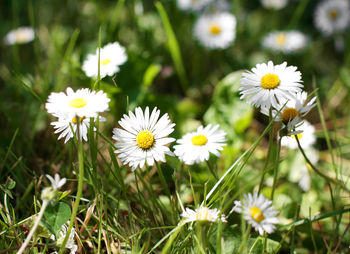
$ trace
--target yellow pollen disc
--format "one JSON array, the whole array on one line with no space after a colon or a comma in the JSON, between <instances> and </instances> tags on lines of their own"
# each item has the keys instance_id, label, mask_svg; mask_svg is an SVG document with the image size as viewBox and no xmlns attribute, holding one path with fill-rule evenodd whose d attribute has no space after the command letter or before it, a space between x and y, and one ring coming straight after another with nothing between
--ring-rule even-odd
<instances>
[{"instance_id":1,"label":"yellow pollen disc","mask_svg":"<svg viewBox=\"0 0 350 254\"><path fill-rule=\"evenodd\" d=\"M337 10L331 10L329 13L330 18L334 20L335 19L337 18L339 14Z\"/></svg>"},{"instance_id":2,"label":"yellow pollen disc","mask_svg":"<svg viewBox=\"0 0 350 254\"><path fill-rule=\"evenodd\" d=\"M72 123L75 124L77 123L77 119L75 116L72 120ZM80 124L86 117L84 116L82 117L80 117L79 120Z\"/></svg>"},{"instance_id":3,"label":"yellow pollen disc","mask_svg":"<svg viewBox=\"0 0 350 254\"><path fill-rule=\"evenodd\" d=\"M297 136L299 140L304 136L302 135L304 134L300 133L296 135L293 135L291 136L296 139L296 136Z\"/></svg>"},{"instance_id":4,"label":"yellow pollen disc","mask_svg":"<svg viewBox=\"0 0 350 254\"><path fill-rule=\"evenodd\" d=\"M251 207L249 210L253 219L257 222L259 223L264 220L265 217L264 216L262 211L257 207Z\"/></svg>"},{"instance_id":5,"label":"yellow pollen disc","mask_svg":"<svg viewBox=\"0 0 350 254\"><path fill-rule=\"evenodd\" d=\"M207 208L203 208L200 210L201 211L197 213L195 217L197 218L195 219L202 220L208 220L209 213L209 209Z\"/></svg>"},{"instance_id":6,"label":"yellow pollen disc","mask_svg":"<svg viewBox=\"0 0 350 254\"><path fill-rule=\"evenodd\" d=\"M207 137L204 135L195 135L197 136L193 136L191 140L193 145L200 146L202 146L206 144L207 142Z\"/></svg>"},{"instance_id":7,"label":"yellow pollen disc","mask_svg":"<svg viewBox=\"0 0 350 254\"><path fill-rule=\"evenodd\" d=\"M288 122L292 120L299 115L299 111L297 109L293 108L286 108L283 112L281 117L283 122Z\"/></svg>"},{"instance_id":8,"label":"yellow pollen disc","mask_svg":"<svg viewBox=\"0 0 350 254\"><path fill-rule=\"evenodd\" d=\"M216 25L211 25L209 29L210 33L214 35L217 35L221 33L221 28Z\"/></svg>"},{"instance_id":9,"label":"yellow pollen disc","mask_svg":"<svg viewBox=\"0 0 350 254\"><path fill-rule=\"evenodd\" d=\"M153 145L154 141L154 137L152 133L151 132L147 130L142 130L144 131L139 132L136 138L137 144L140 148L144 149L148 149L149 148Z\"/></svg>"},{"instance_id":10,"label":"yellow pollen disc","mask_svg":"<svg viewBox=\"0 0 350 254\"><path fill-rule=\"evenodd\" d=\"M265 89L273 89L279 86L280 82L280 81L279 77L275 74L272 74L271 73L264 75L261 79L261 87Z\"/></svg>"},{"instance_id":11,"label":"yellow pollen disc","mask_svg":"<svg viewBox=\"0 0 350 254\"><path fill-rule=\"evenodd\" d=\"M27 36L25 32L20 32L22 31L16 33L16 41L20 43L22 42L26 42L27 40Z\"/></svg>"},{"instance_id":12,"label":"yellow pollen disc","mask_svg":"<svg viewBox=\"0 0 350 254\"><path fill-rule=\"evenodd\" d=\"M103 59L101 62L102 65L104 66L110 63L111 62L110 59L106 58L107 59Z\"/></svg>"},{"instance_id":13,"label":"yellow pollen disc","mask_svg":"<svg viewBox=\"0 0 350 254\"><path fill-rule=\"evenodd\" d=\"M283 33L279 33L276 38L276 40L277 44L281 46L285 44L286 40L286 35Z\"/></svg>"},{"instance_id":14,"label":"yellow pollen disc","mask_svg":"<svg viewBox=\"0 0 350 254\"><path fill-rule=\"evenodd\" d=\"M86 106L87 102L88 101L86 101L82 98L76 98L78 99L71 100L69 103L70 106L76 108L81 108L85 106Z\"/></svg>"}]
</instances>

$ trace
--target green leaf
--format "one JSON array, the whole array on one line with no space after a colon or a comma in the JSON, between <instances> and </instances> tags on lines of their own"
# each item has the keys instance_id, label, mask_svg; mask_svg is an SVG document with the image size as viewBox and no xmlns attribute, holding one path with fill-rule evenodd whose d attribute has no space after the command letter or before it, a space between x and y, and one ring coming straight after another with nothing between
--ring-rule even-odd
<instances>
[{"instance_id":1,"label":"green leaf","mask_svg":"<svg viewBox=\"0 0 350 254\"><path fill-rule=\"evenodd\" d=\"M9 189L9 190L13 189L16 185L16 182L14 180L9 177L8 177L5 184L5 188Z\"/></svg>"},{"instance_id":2,"label":"green leaf","mask_svg":"<svg viewBox=\"0 0 350 254\"><path fill-rule=\"evenodd\" d=\"M146 70L144 74L143 79L142 87L143 89L147 89L152 83L154 79L159 73L161 70L161 65L157 64L151 64Z\"/></svg>"},{"instance_id":3,"label":"green leaf","mask_svg":"<svg viewBox=\"0 0 350 254\"><path fill-rule=\"evenodd\" d=\"M57 235L61 229L63 224L65 224L69 219L71 215L71 210L69 206L65 203L64 202L60 202L52 206L48 206L44 213L43 223L46 228L50 231L54 231L53 232L57 237Z\"/></svg>"}]
</instances>

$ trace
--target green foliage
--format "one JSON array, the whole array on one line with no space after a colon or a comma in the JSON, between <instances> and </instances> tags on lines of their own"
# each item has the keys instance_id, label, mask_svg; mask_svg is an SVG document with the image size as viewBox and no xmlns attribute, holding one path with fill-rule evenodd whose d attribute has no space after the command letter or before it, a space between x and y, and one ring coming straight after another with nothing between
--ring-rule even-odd
<instances>
[{"instance_id":1,"label":"green foliage","mask_svg":"<svg viewBox=\"0 0 350 254\"><path fill-rule=\"evenodd\" d=\"M51 205L48 206L45 211L43 221L42 221L44 225L50 232L56 236L56 240L59 235L58 233L62 230L62 226L68 221L71 215L71 210L69 206L66 203L62 202L58 202L57 204Z\"/></svg>"}]
</instances>

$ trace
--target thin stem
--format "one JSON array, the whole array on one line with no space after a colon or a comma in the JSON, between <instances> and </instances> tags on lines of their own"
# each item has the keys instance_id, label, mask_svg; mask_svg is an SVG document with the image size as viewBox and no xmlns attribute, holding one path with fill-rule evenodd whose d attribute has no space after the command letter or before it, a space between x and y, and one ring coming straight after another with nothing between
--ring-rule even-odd
<instances>
[{"instance_id":1,"label":"thin stem","mask_svg":"<svg viewBox=\"0 0 350 254\"><path fill-rule=\"evenodd\" d=\"M210 162L208 161L206 161L206 162L208 166L209 170L216 180L218 181L219 179L212 166Z\"/></svg>"},{"instance_id":2,"label":"thin stem","mask_svg":"<svg viewBox=\"0 0 350 254\"><path fill-rule=\"evenodd\" d=\"M309 160L300 144L300 142L296 134L295 137L298 145L298 147L307 163L316 173L322 177L323 177L329 182L331 182L338 186L348 193L350 193L350 191L342 182L335 179L329 177L323 173L313 165L311 161Z\"/></svg>"},{"instance_id":3,"label":"thin stem","mask_svg":"<svg viewBox=\"0 0 350 254\"><path fill-rule=\"evenodd\" d=\"M273 200L275 190L277 181L278 168L279 164L280 156L281 145L281 141L282 137L280 137L278 141L278 144L276 156L274 168L274 173L273 184L271 194L271 200Z\"/></svg>"},{"instance_id":4,"label":"thin stem","mask_svg":"<svg viewBox=\"0 0 350 254\"><path fill-rule=\"evenodd\" d=\"M25 241L17 253L20 254L22 254L28 245L40 222L46 208L49 203L49 201L47 200L43 200L42 206L40 210L37 218L34 225L31 230L27 236L26 240Z\"/></svg>"},{"instance_id":5,"label":"thin stem","mask_svg":"<svg viewBox=\"0 0 350 254\"><path fill-rule=\"evenodd\" d=\"M249 226L243 237L242 241L239 248L237 252L238 254L242 252L243 248L245 248L247 243L248 237L250 233L251 229L251 225L249 225Z\"/></svg>"},{"instance_id":6,"label":"thin stem","mask_svg":"<svg viewBox=\"0 0 350 254\"><path fill-rule=\"evenodd\" d=\"M75 117L77 118L77 130L78 150L79 175L76 199L74 204L73 211L71 215L70 222L65 238L60 248L59 253L60 254L64 253L65 247L67 242L72 228L75 220L78 209L83 187L84 171L84 156L83 145L82 141L80 137L80 124L79 117Z\"/></svg>"}]
</instances>

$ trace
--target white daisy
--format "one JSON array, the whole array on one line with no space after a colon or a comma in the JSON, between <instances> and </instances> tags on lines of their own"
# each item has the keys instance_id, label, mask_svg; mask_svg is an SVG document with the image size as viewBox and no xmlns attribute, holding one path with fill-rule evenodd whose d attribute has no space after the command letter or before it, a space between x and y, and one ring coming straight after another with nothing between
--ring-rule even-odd
<instances>
[{"instance_id":1,"label":"white daisy","mask_svg":"<svg viewBox=\"0 0 350 254\"><path fill-rule=\"evenodd\" d=\"M224 12L229 12L231 8L231 4L228 1L224 0L217 0L212 2L205 8L204 13L209 14Z\"/></svg>"},{"instance_id":2,"label":"white daisy","mask_svg":"<svg viewBox=\"0 0 350 254\"><path fill-rule=\"evenodd\" d=\"M213 49L224 49L230 46L234 40L236 35L236 20L234 16L229 13L215 13L213 14L202 15L196 22L194 26L194 35L202 45L208 48Z\"/></svg>"},{"instance_id":3,"label":"white daisy","mask_svg":"<svg viewBox=\"0 0 350 254\"><path fill-rule=\"evenodd\" d=\"M295 130L297 131L301 131L301 133L297 134L300 144L303 149L307 149L314 145L316 141L315 130L314 126L309 123L308 121L304 120L304 122L300 127ZM281 146L290 148L291 149L298 149L298 145L294 134L290 136L283 136L281 142Z\"/></svg>"},{"instance_id":4,"label":"white daisy","mask_svg":"<svg viewBox=\"0 0 350 254\"><path fill-rule=\"evenodd\" d=\"M280 65L274 65L271 60L267 63L257 64L256 67L249 71L242 74L240 91L241 97L239 98L247 98L247 102L257 107L268 108L268 109L272 106L278 109L279 102L284 99L292 99L297 92L301 91L302 86L301 74L295 66L287 66L286 61Z\"/></svg>"},{"instance_id":5,"label":"white daisy","mask_svg":"<svg viewBox=\"0 0 350 254\"><path fill-rule=\"evenodd\" d=\"M72 118L63 116L58 118L58 121L52 122L51 125L53 125L55 129L56 129L54 133L57 134L57 133L61 133L58 138L58 140L65 137L65 141L63 142L65 143L70 139L74 137L74 135L77 135L77 118L76 116ZM88 139L87 134L90 127L90 118L83 117L79 117L79 126L80 140L82 140L87 141ZM101 122L106 120L105 118L101 117L99 117L99 121ZM93 121L96 122L96 116ZM94 132L96 130L95 126L94 128Z\"/></svg>"},{"instance_id":6,"label":"white daisy","mask_svg":"<svg viewBox=\"0 0 350 254\"><path fill-rule=\"evenodd\" d=\"M177 140L177 145L174 146L175 151L174 152L176 156L187 165L191 165L195 163L200 163L200 162L209 160L210 152L219 157L220 155L219 151L223 150L223 146L225 146L226 137L226 132L222 130L219 130L219 125L213 126L210 124L204 128L203 126L199 126L196 131L185 134L181 139Z\"/></svg>"},{"instance_id":7,"label":"white daisy","mask_svg":"<svg viewBox=\"0 0 350 254\"><path fill-rule=\"evenodd\" d=\"M345 31L349 27L350 21L350 4L348 0L324 0L326 1L321 1L318 5L315 10L314 18L314 22L317 29L321 31L325 36L330 35L335 33L339 33Z\"/></svg>"},{"instance_id":8,"label":"white daisy","mask_svg":"<svg viewBox=\"0 0 350 254\"><path fill-rule=\"evenodd\" d=\"M110 43L100 49L100 77L103 78L107 75L111 76L118 72L119 72L119 66L125 63L127 59L127 54L126 56L125 48L121 46L118 42L113 42L115 43ZM96 50L96 54L89 54L83 64L82 68L88 77L98 77L98 60L99 52L98 54L98 47Z\"/></svg>"},{"instance_id":9,"label":"white daisy","mask_svg":"<svg viewBox=\"0 0 350 254\"><path fill-rule=\"evenodd\" d=\"M215 222L219 220L223 222L227 222L225 215L220 212L221 211L216 208L212 209L210 209L207 207L201 206L195 210L189 209L191 208L186 208L181 215L184 219L184 223L192 222L196 221L207 222Z\"/></svg>"},{"instance_id":10,"label":"white daisy","mask_svg":"<svg viewBox=\"0 0 350 254\"><path fill-rule=\"evenodd\" d=\"M308 42L308 38L306 35L299 31L275 31L277 32L272 32L263 38L262 43L263 47L270 50L275 51L280 51L286 54L294 53L302 50L307 46Z\"/></svg>"},{"instance_id":11,"label":"white daisy","mask_svg":"<svg viewBox=\"0 0 350 254\"><path fill-rule=\"evenodd\" d=\"M259 231L260 235L263 235L264 231L270 234L270 233L274 232L275 228L275 224L279 223L279 219L277 216L278 213L272 205L272 201L264 197L263 194L258 195L258 193L254 191L253 195L250 193L244 195L244 199L241 201L234 201L235 205L233 209L235 211L243 214L243 218L250 224L254 227L256 231Z\"/></svg>"},{"instance_id":12,"label":"white daisy","mask_svg":"<svg viewBox=\"0 0 350 254\"><path fill-rule=\"evenodd\" d=\"M177 0L177 4L180 9L186 11L199 11L205 7L211 2L214 0Z\"/></svg>"},{"instance_id":13,"label":"white daisy","mask_svg":"<svg viewBox=\"0 0 350 254\"><path fill-rule=\"evenodd\" d=\"M5 36L4 41L5 45L23 44L33 41L35 36L33 28L29 27L19 27L19 28L12 30Z\"/></svg>"},{"instance_id":14,"label":"white daisy","mask_svg":"<svg viewBox=\"0 0 350 254\"><path fill-rule=\"evenodd\" d=\"M66 94L62 92L58 93L51 93L45 106L48 112L57 117L63 117L67 118L71 121L77 116L83 118L97 117L97 114L102 112L108 110L108 104L110 100L104 92L100 91L96 92L86 88L84 89L78 89L75 93L69 86L66 91Z\"/></svg>"},{"instance_id":15,"label":"white daisy","mask_svg":"<svg viewBox=\"0 0 350 254\"><path fill-rule=\"evenodd\" d=\"M165 154L173 156L173 154L166 145L174 141L176 139L167 137L171 133L173 132L175 124L171 124L168 114L165 114L158 120L161 111L154 108L150 116L148 106L144 113L140 107L135 108L135 114L129 110L129 115L124 114L123 118L118 123L123 128L114 128L113 133L113 139L116 140L116 146L117 150L115 152L124 165L129 165L134 170L138 167L142 168L146 163L150 166L154 165L154 161L160 161L165 162Z\"/></svg>"},{"instance_id":16,"label":"white daisy","mask_svg":"<svg viewBox=\"0 0 350 254\"><path fill-rule=\"evenodd\" d=\"M62 245L67 233L68 227L66 224L70 225L68 224L71 222L67 221L67 223L63 225L62 226L61 230L59 233L59 235L57 241L55 235L51 234L50 239L56 241L56 245L60 247ZM72 228L67 242L65 246L66 249L70 249L70 253L73 254L77 253L78 247L75 243L74 245L75 230L76 229ZM52 253L56 253L58 252L54 252Z\"/></svg>"},{"instance_id":17,"label":"white daisy","mask_svg":"<svg viewBox=\"0 0 350 254\"><path fill-rule=\"evenodd\" d=\"M261 0L261 4L262 4L264 8L269 9L279 10L283 8L287 5L288 1L289 0Z\"/></svg>"},{"instance_id":18,"label":"white daisy","mask_svg":"<svg viewBox=\"0 0 350 254\"><path fill-rule=\"evenodd\" d=\"M52 188L55 190L57 190L63 186L66 182L66 178L63 178L61 179L59 174L56 173L54 177L54 178L51 176L47 174L46 176L50 181L52 185Z\"/></svg>"}]
</instances>

